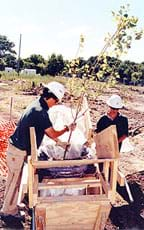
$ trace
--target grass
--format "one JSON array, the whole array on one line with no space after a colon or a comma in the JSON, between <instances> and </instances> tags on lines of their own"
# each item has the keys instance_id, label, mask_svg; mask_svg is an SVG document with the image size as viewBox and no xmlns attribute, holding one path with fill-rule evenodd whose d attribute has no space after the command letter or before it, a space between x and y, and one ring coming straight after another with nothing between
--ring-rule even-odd
<instances>
[{"instance_id":1,"label":"grass","mask_svg":"<svg viewBox=\"0 0 144 230\"><path fill-rule=\"evenodd\" d=\"M58 81L64 84L66 84L66 78L60 76L58 77L53 77L48 75L44 76L36 75L32 75L20 74L19 77L17 73L6 73L3 71L4 72L0 72L0 80L5 82L10 81L8 82L14 81L16 82L15 86L15 90L18 91L24 91L31 88L32 86L33 85L38 86L42 83L44 84L48 84L48 82L53 81Z\"/></svg>"},{"instance_id":2,"label":"grass","mask_svg":"<svg viewBox=\"0 0 144 230\"><path fill-rule=\"evenodd\" d=\"M122 88L120 84L115 84L114 86L108 85L110 84L106 82L102 82L94 81L91 79L86 79L86 83L84 88L83 85L83 79L77 78L69 78L61 76L51 77L53 76L47 75L43 76L39 75L32 75L20 74L19 77L17 73L6 73L3 71L4 72L0 72L0 79L4 82L9 82L9 85L12 84L13 90L18 94L23 91L27 91L31 90L33 85L37 87L39 87L41 83L46 84L48 84L48 82L53 81L57 81L65 85L67 89L69 92L77 97L79 97L83 91L84 92L87 93L88 97L95 98L100 95L104 94L106 92L111 92L110 88L117 88L119 92L119 94L124 96L124 98L128 98L130 97L129 93L128 86L122 85ZM5 88L6 90L6 86L2 88L4 89Z\"/></svg>"}]
</instances>

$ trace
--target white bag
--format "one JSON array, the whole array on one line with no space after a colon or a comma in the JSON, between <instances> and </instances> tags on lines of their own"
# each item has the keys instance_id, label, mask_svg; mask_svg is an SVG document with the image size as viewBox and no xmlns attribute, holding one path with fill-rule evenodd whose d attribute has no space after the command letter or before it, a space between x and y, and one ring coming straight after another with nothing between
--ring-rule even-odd
<instances>
[{"instance_id":1,"label":"white bag","mask_svg":"<svg viewBox=\"0 0 144 230\"><path fill-rule=\"evenodd\" d=\"M134 150L134 146L130 143L130 141L128 137L123 140L120 152L129 152Z\"/></svg>"}]
</instances>

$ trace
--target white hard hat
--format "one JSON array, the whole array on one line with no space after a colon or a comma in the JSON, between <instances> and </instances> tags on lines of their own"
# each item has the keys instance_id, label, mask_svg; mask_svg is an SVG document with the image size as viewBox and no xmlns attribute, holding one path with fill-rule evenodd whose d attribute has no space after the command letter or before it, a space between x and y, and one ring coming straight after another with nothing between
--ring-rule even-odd
<instances>
[{"instance_id":1,"label":"white hard hat","mask_svg":"<svg viewBox=\"0 0 144 230\"><path fill-rule=\"evenodd\" d=\"M43 86L47 88L59 99L59 100L60 102L63 97L66 90L65 89L64 85L58 82L54 81L52 82L51 82L46 85Z\"/></svg>"},{"instance_id":2,"label":"white hard hat","mask_svg":"<svg viewBox=\"0 0 144 230\"><path fill-rule=\"evenodd\" d=\"M121 97L118 95L115 94L111 96L107 101L108 106L113 107L111 108L119 109L123 107L123 105Z\"/></svg>"}]
</instances>

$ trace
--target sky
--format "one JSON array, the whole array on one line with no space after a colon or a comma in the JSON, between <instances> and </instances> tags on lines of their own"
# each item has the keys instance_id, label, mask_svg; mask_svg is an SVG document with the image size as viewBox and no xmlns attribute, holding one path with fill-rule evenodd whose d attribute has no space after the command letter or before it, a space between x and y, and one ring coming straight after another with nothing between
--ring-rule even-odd
<instances>
[{"instance_id":1,"label":"sky","mask_svg":"<svg viewBox=\"0 0 144 230\"><path fill-rule=\"evenodd\" d=\"M0 0L0 35L3 35L7 36L8 40L14 42L16 51L18 56L19 49L20 33L21 35L21 50L20 54L21 58L26 58L33 54L41 54L46 60L53 52L57 55L62 54L65 59L71 59L75 58L78 50L80 35L84 35L84 47L80 50L78 55L84 57L84 59L98 55L104 46L104 39L108 33L112 34L115 30L116 26L112 16L112 11L117 12L122 5L130 4L130 14L139 18L138 27L139 29L144 28L144 0L131 0L127 1L121 0ZM132 42L132 48L128 51L128 55L122 56L122 60L128 60L140 63L144 61L144 37L140 40Z\"/></svg>"}]
</instances>

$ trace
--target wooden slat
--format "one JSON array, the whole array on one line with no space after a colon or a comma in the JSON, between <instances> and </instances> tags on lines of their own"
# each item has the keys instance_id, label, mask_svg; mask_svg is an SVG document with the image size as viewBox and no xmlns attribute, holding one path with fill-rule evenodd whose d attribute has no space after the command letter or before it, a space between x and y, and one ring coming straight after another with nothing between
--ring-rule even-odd
<instances>
[{"instance_id":1,"label":"wooden slat","mask_svg":"<svg viewBox=\"0 0 144 230\"><path fill-rule=\"evenodd\" d=\"M106 181L102 175L103 174L99 174L100 180L102 185L102 189L103 189L107 197L110 198L111 196L111 189L110 184Z\"/></svg>"},{"instance_id":2,"label":"wooden slat","mask_svg":"<svg viewBox=\"0 0 144 230\"><path fill-rule=\"evenodd\" d=\"M22 174L20 186L19 191L17 203L18 207L19 206L23 199L25 194L28 194L28 164L26 163L24 163L24 165L22 169Z\"/></svg>"},{"instance_id":3,"label":"wooden slat","mask_svg":"<svg viewBox=\"0 0 144 230\"><path fill-rule=\"evenodd\" d=\"M59 185L57 184L46 184L40 183L38 187L38 190L53 189L60 189L75 188L87 188L94 187L92 188L96 187L100 187L101 185L101 183L99 182L93 181L95 182L91 182L87 183L89 182L78 183L74 183L68 184L68 183Z\"/></svg>"},{"instance_id":4,"label":"wooden slat","mask_svg":"<svg viewBox=\"0 0 144 230\"><path fill-rule=\"evenodd\" d=\"M37 155L38 157L37 150L37 145L36 141L35 128L34 127L30 127L30 133L31 147L31 154L32 160L37 160Z\"/></svg>"},{"instance_id":5,"label":"wooden slat","mask_svg":"<svg viewBox=\"0 0 144 230\"><path fill-rule=\"evenodd\" d=\"M94 176L93 178L87 179L83 178L85 179L81 178L67 178L51 179L44 179L40 184L56 185L67 185L71 184L70 185L74 184L78 184L81 185L79 184L94 183L99 183L100 181L100 180L95 178Z\"/></svg>"},{"instance_id":6,"label":"wooden slat","mask_svg":"<svg viewBox=\"0 0 144 230\"><path fill-rule=\"evenodd\" d=\"M33 206L35 206L37 204L38 200L38 175L36 174L34 175L34 179L33 192Z\"/></svg>"},{"instance_id":7,"label":"wooden slat","mask_svg":"<svg viewBox=\"0 0 144 230\"><path fill-rule=\"evenodd\" d=\"M102 131L101 132L94 135L94 139L96 144L96 154L99 159L114 158L119 158L119 154L118 141L117 137L116 126L114 125L112 125Z\"/></svg>"},{"instance_id":8,"label":"wooden slat","mask_svg":"<svg viewBox=\"0 0 144 230\"><path fill-rule=\"evenodd\" d=\"M109 173L110 171L109 166L110 168L110 162L105 161L103 165L103 170L106 181L108 181L109 177Z\"/></svg>"},{"instance_id":9,"label":"wooden slat","mask_svg":"<svg viewBox=\"0 0 144 230\"><path fill-rule=\"evenodd\" d=\"M61 196L45 197L39 197L38 199L39 205L40 203L44 203L46 204L50 202L50 203L53 202L65 202L72 201L74 202L78 200L79 201L87 201L85 202L93 201L97 201L104 205L106 203L110 203L110 202L106 195L104 194L100 195L90 195L74 196L65 196L67 195Z\"/></svg>"},{"instance_id":10,"label":"wooden slat","mask_svg":"<svg viewBox=\"0 0 144 230\"><path fill-rule=\"evenodd\" d=\"M72 178L58 178L54 179L48 178L45 177L42 181L42 183L49 183L49 182L57 184L64 183L68 183L79 182L83 181L81 182L85 181L84 182L96 180L98 179L94 176L96 175L94 173L93 176L89 176L85 175L85 177L79 178L80 177Z\"/></svg>"},{"instance_id":11,"label":"wooden slat","mask_svg":"<svg viewBox=\"0 0 144 230\"><path fill-rule=\"evenodd\" d=\"M111 168L110 175L110 182L112 194L111 201L114 201L115 199L116 193L117 179L117 174L118 164L118 160L116 159L115 158L114 162L109 163L111 164L110 170Z\"/></svg>"},{"instance_id":12,"label":"wooden slat","mask_svg":"<svg viewBox=\"0 0 144 230\"><path fill-rule=\"evenodd\" d=\"M31 156L29 156L28 159L28 182L29 190L28 188L29 198L29 208L32 208L33 206L33 193L34 179L34 168L33 170L31 159L32 161Z\"/></svg>"},{"instance_id":13,"label":"wooden slat","mask_svg":"<svg viewBox=\"0 0 144 230\"><path fill-rule=\"evenodd\" d=\"M95 228L93 227L98 226L94 229L100 229L99 226L101 223L101 219L102 215L106 216L107 217L109 213L111 208L110 204L108 200L104 203L100 201L91 201L87 202L86 200L80 201L75 199L75 202L69 200L69 201L54 202L45 204L43 203L36 206L36 214L39 215L38 211L39 210L46 210L46 229L64 229L62 230L71 229L73 230L78 229L85 229L90 230ZM40 214L41 217L43 215L41 214ZM45 215L44 213L43 216Z\"/></svg>"},{"instance_id":14,"label":"wooden slat","mask_svg":"<svg viewBox=\"0 0 144 230\"><path fill-rule=\"evenodd\" d=\"M125 178L124 174L120 171L118 169L117 174L117 180L120 186L125 186Z\"/></svg>"},{"instance_id":15,"label":"wooden slat","mask_svg":"<svg viewBox=\"0 0 144 230\"><path fill-rule=\"evenodd\" d=\"M111 207L110 203L108 206L107 204L102 206L101 205L100 215L101 213L100 217L101 215L101 220L97 230L104 230L105 229L105 225L107 220L108 219L111 208Z\"/></svg>"},{"instance_id":16,"label":"wooden slat","mask_svg":"<svg viewBox=\"0 0 144 230\"><path fill-rule=\"evenodd\" d=\"M85 159L81 160L67 160L59 161L61 160L53 161L33 161L32 163L33 167L38 169L43 168L61 167L76 166L87 165L89 164L102 163L106 161L108 162L112 162L115 160L113 159Z\"/></svg>"},{"instance_id":17,"label":"wooden slat","mask_svg":"<svg viewBox=\"0 0 144 230\"><path fill-rule=\"evenodd\" d=\"M46 208L41 207L37 208L36 206L35 211L35 218L36 230L46 230Z\"/></svg>"},{"instance_id":18,"label":"wooden slat","mask_svg":"<svg viewBox=\"0 0 144 230\"><path fill-rule=\"evenodd\" d=\"M95 222L93 228L93 230L95 230L99 229L99 228L101 221L101 205L99 205L99 207L96 214L97 214L96 217Z\"/></svg>"}]
</instances>

